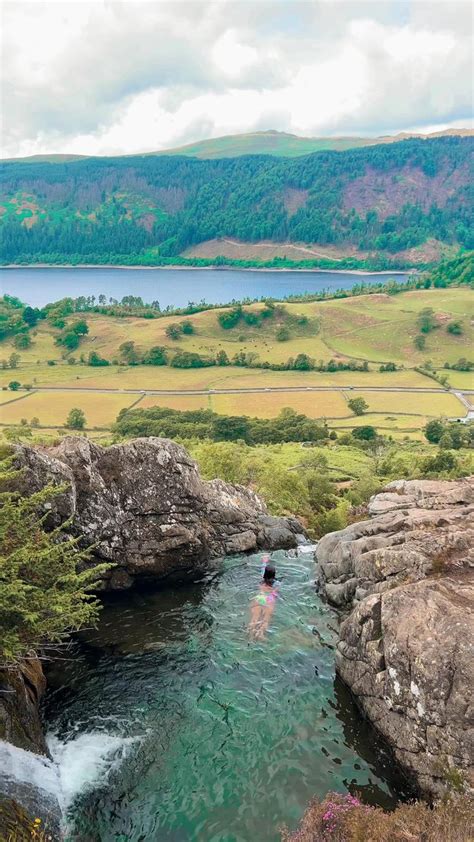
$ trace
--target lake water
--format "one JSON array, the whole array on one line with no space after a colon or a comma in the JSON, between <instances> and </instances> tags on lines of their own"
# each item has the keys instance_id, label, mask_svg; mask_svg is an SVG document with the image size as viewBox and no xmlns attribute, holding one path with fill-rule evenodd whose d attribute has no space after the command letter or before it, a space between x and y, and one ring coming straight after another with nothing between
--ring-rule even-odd
<instances>
[{"instance_id":1,"label":"lake water","mask_svg":"<svg viewBox=\"0 0 474 842\"><path fill-rule=\"evenodd\" d=\"M104 605L98 630L85 633L79 646L51 667L46 705L50 748L57 765L63 803L68 805L69 833L65 839L140 842L278 842L282 823L295 828L311 797L333 791L359 793L365 801L390 807L402 790L389 755L357 712L346 690L335 677L334 660L337 614L321 601L315 590L313 554L302 547L299 553L274 552L281 590L266 640L257 643L248 638L249 601L258 589L261 559L258 555L226 559L218 572L186 586L119 595Z\"/></svg>"},{"instance_id":2,"label":"lake water","mask_svg":"<svg viewBox=\"0 0 474 842\"><path fill-rule=\"evenodd\" d=\"M182 307L191 301L196 302L203 300L212 304L227 303L235 299L272 297L282 298L292 294L349 288L362 281L369 283L387 281L392 278L403 280L408 277L405 273L361 274L347 272L253 271L213 269L192 270L152 269L77 268L24 268L4 269L0 270L0 285L3 293L14 295L30 305L40 307L66 296L77 297L103 294L120 300L125 295L141 296L147 302L158 300L162 308L169 306Z\"/></svg>"}]
</instances>

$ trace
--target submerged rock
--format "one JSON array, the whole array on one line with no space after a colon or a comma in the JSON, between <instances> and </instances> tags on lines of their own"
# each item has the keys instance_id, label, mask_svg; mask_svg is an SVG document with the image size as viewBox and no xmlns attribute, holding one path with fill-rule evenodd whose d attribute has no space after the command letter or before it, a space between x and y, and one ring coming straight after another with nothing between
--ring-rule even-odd
<instances>
[{"instance_id":1,"label":"submerged rock","mask_svg":"<svg viewBox=\"0 0 474 842\"><path fill-rule=\"evenodd\" d=\"M356 698L357 703L392 747L396 759L413 775L423 793L439 796L450 782L459 785L463 778L474 787L474 708L472 698L474 683L474 478L452 482L401 481L390 485L370 501L369 510L375 517L324 537L316 549L321 588L332 604L354 608L341 625L335 667Z\"/></svg>"},{"instance_id":2,"label":"submerged rock","mask_svg":"<svg viewBox=\"0 0 474 842\"><path fill-rule=\"evenodd\" d=\"M262 549L290 548L297 545L296 534L303 532L299 522L291 518L270 517L263 502L252 490L217 480L206 482L200 477L196 464L182 447L167 439L144 438L106 448L81 437L67 437L56 447L39 449L19 445L16 449L16 464L23 469L21 481L23 490L28 493L43 487L47 482L66 483L67 487L53 503L49 518L54 525L71 518L70 531L81 538L86 545L94 544L94 556L99 559L114 562L115 566L108 575L104 586L112 591L130 588L137 579L159 579L172 574L183 574L204 566L210 559L227 554Z\"/></svg>"}]
</instances>

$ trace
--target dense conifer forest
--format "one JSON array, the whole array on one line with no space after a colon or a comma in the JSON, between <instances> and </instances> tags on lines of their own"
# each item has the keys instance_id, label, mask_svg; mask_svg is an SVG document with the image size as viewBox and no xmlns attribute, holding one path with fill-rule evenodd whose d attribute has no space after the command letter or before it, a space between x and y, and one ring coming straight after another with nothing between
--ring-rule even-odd
<instances>
[{"instance_id":1,"label":"dense conifer forest","mask_svg":"<svg viewBox=\"0 0 474 842\"><path fill-rule=\"evenodd\" d=\"M373 250L386 258L431 239L468 248L474 248L474 192L472 174L473 138L447 137L430 140L413 140L340 152L321 152L293 159L256 155L214 160L159 156L90 158L64 163L3 163L0 206L2 262L111 262L159 263L174 260L189 247L210 239L228 236L245 241L305 242L339 246L349 244L363 250Z\"/></svg>"}]
</instances>

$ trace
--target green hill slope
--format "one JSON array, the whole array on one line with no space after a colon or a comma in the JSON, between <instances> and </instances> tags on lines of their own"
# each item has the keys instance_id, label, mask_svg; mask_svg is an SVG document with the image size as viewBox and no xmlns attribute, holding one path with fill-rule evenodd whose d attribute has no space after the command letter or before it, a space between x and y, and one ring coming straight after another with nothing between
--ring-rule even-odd
<instances>
[{"instance_id":1,"label":"green hill slope","mask_svg":"<svg viewBox=\"0 0 474 842\"><path fill-rule=\"evenodd\" d=\"M291 158L258 155L210 160L181 156L143 156L112 158L88 158L66 162L3 163L0 199L1 253L3 262L147 263L170 261L201 242L231 238L248 243L267 241L277 243L318 244L358 256L376 255L381 269L396 255L432 240L454 247L474 248L473 193L473 163L474 137L446 137L428 140L415 139L339 152L327 151Z\"/></svg>"},{"instance_id":2,"label":"green hill slope","mask_svg":"<svg viewBox=\"0 0 474 842\"><path fill-rule=\"evenodd\" d=\"M374 138L345 136L337 137L302 137L273 130L224 136L205 140L151 154L168 155L183 155L205 159L241 156L251 154L266 154L285 157L294 157L327 150L342 151L349 149L397 142L414 137L427 138L452 135L466 136L474 135L474 131L466 129L455 129L428 135L413 135L405 133Z\"/></svg>"}]
</instances>

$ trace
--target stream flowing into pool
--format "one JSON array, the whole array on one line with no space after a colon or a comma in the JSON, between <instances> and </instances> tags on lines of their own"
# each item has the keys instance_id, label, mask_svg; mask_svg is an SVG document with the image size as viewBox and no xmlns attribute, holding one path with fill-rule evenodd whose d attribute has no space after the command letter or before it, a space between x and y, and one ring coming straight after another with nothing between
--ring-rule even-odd
<instances>
[{"instance_id":1,"label":"stream flowing into pool","mask_svg":"<svg viewBox=\"0 0 474 842\"><path fill-rule=\"evenodd\" d=\"M265 641L250 641L247 630L250 600L260 580L260 555L226 559L214 573L189 585L148 592L136 591L106 602L98 630L88 632L50 671L46 711L51 751L57 766L70 839L111 842L277 842L281 825L295 827L311 797L333 790L359 792L367 802L391 806L401 791L389 757L356 711L345 689L335 680L333 657L338 616L319 599L314 587L314 564L311 552L303 547L296 553L274 552L281 593Z\"/></svg>"}]
</instances>

